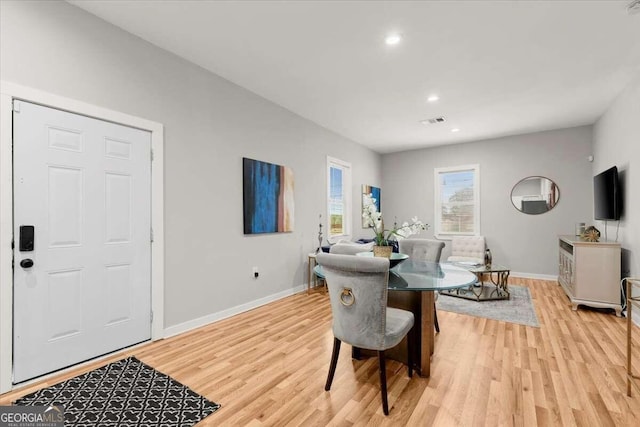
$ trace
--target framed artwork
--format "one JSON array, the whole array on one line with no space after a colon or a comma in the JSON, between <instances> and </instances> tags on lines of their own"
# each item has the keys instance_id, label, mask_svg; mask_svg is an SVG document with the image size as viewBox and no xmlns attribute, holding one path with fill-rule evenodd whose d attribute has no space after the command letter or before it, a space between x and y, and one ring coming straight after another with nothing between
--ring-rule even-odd
<instances>
[{"instance_id":1,"label":"framed artwork","mask_svg":"<svg viewBox=\"0 0 640 427\"><path fill-rule=\"evenodd\" d=\"M244 234L251 234L285 232L293 232L294 220L294 180L293 171L287 167L243 157L243 204Z\"/></svg>"},{"instance_id":2,"label":"framed artwork","mask_svg":"<svg viewBox=\"0 0 640 427\"><path fill-rule=\"evenodd\" d=\"M381 212L381 199L380 201L381 192L380 188L368 185L362 184L362 196L363 208L364 206L364 196L370 194L375 200L375 204L378 212ZM365 226L365 221L363 217L362 222L362 228L369 228Z\"/></svg>"}]
</instances>

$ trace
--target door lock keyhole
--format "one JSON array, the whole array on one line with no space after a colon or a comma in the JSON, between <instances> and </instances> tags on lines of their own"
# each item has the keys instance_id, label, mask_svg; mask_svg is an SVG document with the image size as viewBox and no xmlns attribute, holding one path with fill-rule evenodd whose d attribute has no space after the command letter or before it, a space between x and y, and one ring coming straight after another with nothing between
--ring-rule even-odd
<instances>
[{"instance_id":1,"label":"door lock keyhole","mask_svg":"<svg viewBox=\"0 0 640 427\"><path fill-rule=\"evenodd\" d=\"M33 266L34 264L33 260L28 258L20 261L20 266L23 268L29 268Z\"/></svg>"}]
</instances>

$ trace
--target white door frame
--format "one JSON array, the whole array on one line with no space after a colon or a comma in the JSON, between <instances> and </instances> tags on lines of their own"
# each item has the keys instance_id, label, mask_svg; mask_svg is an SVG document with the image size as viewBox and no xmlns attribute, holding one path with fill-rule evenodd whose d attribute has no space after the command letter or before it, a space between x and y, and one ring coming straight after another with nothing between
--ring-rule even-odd
<instances>
[{"instance_id":1,"label":"white door frame","mask_svg":"<svg viewBox=\"0 0 640 427\"><path fill-rule=\"evenodd\" d=\"M151 176L151 221L153 232L153 238L151 258L151 304L153 315L151 326L151 340L155 341L164 337L164 220L163 216L164 200L163 179L164 175L163 144L163 125L159 123L23 86L10 82L0 81L0 393L9 392L13 387L12 381L13 301L13 251L11 247L13 235L13 191L12 178L13 174L12 151L12 100L18 99L91 117L141 129L151 132L151 145L153 152L153 158Z\"/></svg>"}]
</instances>

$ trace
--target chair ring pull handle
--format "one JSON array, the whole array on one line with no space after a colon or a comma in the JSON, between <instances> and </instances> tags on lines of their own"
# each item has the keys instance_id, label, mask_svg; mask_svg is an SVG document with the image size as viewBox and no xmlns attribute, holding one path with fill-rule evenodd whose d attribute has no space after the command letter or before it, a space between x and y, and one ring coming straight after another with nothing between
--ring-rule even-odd
<instances>
[{"instance_id":1,"label":"chair ring pull handle","mask_svg":"<svg viewBox=\"0 0 640 427\"><path fill-rule=\"evenodd\" d=\"M340 300L341 304L347 307L353 305L355 302L355 297L352 292L352 289L348 288L343 288L343 289L340 295Z\"/></svg>"}]
</instances>

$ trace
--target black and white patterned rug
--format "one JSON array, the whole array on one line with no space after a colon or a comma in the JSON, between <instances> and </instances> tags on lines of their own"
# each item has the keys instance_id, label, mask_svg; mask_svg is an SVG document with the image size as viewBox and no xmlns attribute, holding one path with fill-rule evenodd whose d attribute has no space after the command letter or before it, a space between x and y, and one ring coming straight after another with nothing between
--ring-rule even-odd
<instances>
[{"instance_id":1,"label":"black and white patterned rug","mask_svg":"<svg viewBox=\"0 0 640 427\"><path fill-rule=\"evenodd\" d=\"M14 404L36 406L64 405L65 426L88 427L102 426L172 427L176 426L185 427L193 425L219 409L221 405L210 401L166 375L146 365L134 357L129 357L25 396L17 400Z\"/></svg>"}]
</instances>

